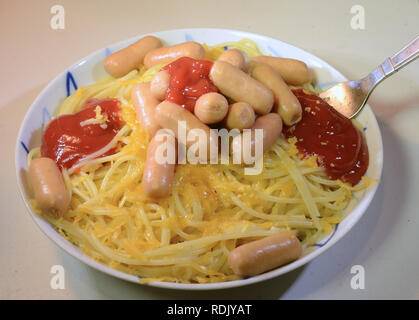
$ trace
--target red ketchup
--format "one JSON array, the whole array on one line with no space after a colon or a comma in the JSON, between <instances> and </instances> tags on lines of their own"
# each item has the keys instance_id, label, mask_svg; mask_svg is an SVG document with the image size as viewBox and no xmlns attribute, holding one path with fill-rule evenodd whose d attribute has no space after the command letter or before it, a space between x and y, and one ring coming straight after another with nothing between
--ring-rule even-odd
<instances>
[{"instance_id":1,"label":"red ketchup","mask_svg":"<svg viewBox=\"0 0 419 320\"><path fill-rule=\"evenodd\" d=\"M101 100L95 99L91 99L86 101L81 110L75 114L63 115L52 120L47 126L42 137L41 153L42 157L48 157L52 159L56 162L60 169L69 169L83 158L101 149L111 142L124 123L119 116L120 108L120 101L116 99L105 99ZM83 122L89 119L96 119L96 113L95 108L100 105L102 115L108 119L105 124L91 124ZM101 155L104 156L115 153L115 148L114 148Z\"/></svg>"},{"instance_id":2,"label":"red ketchup","mask_svg":"<svg viewBox=\"0 0 419 320\"><path fill-rule=\"evenodd\" d=\"M302 89L292 90L300 102L303 110L302 120L298 123L285 129L285 134L286 138L297 137L296 145L300 153L306 156L318 155L318 164L326 169L326 172L331 179L339 179L352 185L356 185L365 173L368 167L369 161L369 157L368 150L364 136L353 124L350 120L339 113L323 100L314 94L307 94Z\"/></svg>"},{"instance_id":3,"label":"red ketchup","mask_svg":"<svg viewBox=\"0 0 419 320\"><path fill-rule=\"evenodd\" d=\"M161 69L168 70L170 77L170 82L165 99L179 105L192 112L193 112L196 100L203 94L211 92L218 92L217 87L209 80L209 73L213 64L211 61L199 60L187 57L182 57Z\"/></svg>"}]
</instances>

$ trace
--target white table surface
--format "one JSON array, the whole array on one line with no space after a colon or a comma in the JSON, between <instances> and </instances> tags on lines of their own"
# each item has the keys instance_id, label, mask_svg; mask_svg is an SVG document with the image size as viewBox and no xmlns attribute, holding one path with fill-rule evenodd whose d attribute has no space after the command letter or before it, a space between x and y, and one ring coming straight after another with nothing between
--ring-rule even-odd
<instances>
[{"instance_id":1,"label":"white table surface","mask_svg":"<svg viewBox=\"0 0 419 320\"><path fill-rule=\"evenodd\" d=\"M93 270L61 250L40 231L27 213L17 189L14 166L14 147L19 126L30 105L46 84L75 61L107 45L139 34L170 29L194 27L213 27L242 30L266 35L295 45L324 59L350 78L357 79L365 75L419 34L419 0L387 1L303 1L191 0L171 1L155 0L151 1L41 0L0 0L0 146L3 155L0 159L0 299L271 299L419 299L419 59L381 84L373 93L370 103L378 119L384 142L384 168L382 180L372 204L360 221L340 242L309 264L290 273L266 282L236 289L202 292L192 292L161 289L128 283ZM65 30L52 30L50 26L50 8L57 3L63 5L65 10ZM65 270L65 290L55 290L50 288L51 268L55 265L62 265ZM352 265L362 265L365 270L365 290L350 289ZM365 10L365 30L352 30L350 22L353 16L350 12L352 5L361 5Z\"/></svg>"}]
</instances>

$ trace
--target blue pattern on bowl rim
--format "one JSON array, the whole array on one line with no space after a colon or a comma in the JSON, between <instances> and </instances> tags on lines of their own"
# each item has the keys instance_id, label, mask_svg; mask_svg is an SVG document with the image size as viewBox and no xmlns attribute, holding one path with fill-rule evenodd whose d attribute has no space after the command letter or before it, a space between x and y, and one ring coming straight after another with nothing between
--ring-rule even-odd
<instances>
[{"instance_id":1,"label":"blue pattern on bowl rim","mask_svg":"<svg viewBox=\"0 0 419 320\"><path fill-rule=\"evenodd\" d=\"M73 75L71 71L68 71L66 77L66 87L67 97L70 96L71 92L71 87L70 87L72 84L75 92L78 88L78 87L75 80Z\"/></svg>"}]
</instances>

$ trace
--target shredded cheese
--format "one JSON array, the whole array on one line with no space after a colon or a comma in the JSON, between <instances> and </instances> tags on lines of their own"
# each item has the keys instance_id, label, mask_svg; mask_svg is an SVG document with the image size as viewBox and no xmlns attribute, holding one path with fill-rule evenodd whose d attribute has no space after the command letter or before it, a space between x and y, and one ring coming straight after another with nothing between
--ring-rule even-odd
<instances>
[{"instance_id":1,"label":"shredded cheese","mask_svg":"<svg viewBox=\"0 0 419 320\"><path fill-rule=\"evenodd\" d=\"M91 118L83 121L80 123L80 126L84 126L94 124L99 124L102 129L106 129L107 127L107 122L109 122L109 120L107 114L102 114L102 109L98 104L95 109L95 118Z\"/></svg>"}]
</instances>

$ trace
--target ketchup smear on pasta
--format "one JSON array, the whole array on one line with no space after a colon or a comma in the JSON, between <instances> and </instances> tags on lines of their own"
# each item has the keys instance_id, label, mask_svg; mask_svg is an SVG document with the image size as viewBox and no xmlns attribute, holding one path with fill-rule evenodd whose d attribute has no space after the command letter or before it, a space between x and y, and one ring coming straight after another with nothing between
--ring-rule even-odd
<instances>
[{"instance_id":1,"label":"ketchup smear on pasta","mask_svg":"<svg viewBox=\"0 0 419 320\"><path fill-rule=\"evenodd\" d=\"M295 125L289 127L284 131L287 138L296 137L297 139L296 146L301 154L308 156L316 155L318 164L326 169L326 172L331 179L339 179L352 185L356 185L365 173L368 167L369 161L369 157L367 145L364 137L361 131L357 129L349 119L339 113L327 103L315 94L306 94L303 89L292 90L301 104L303 113L301 121Z\"/></svg>"},{"instance_id":2,"label":"ketchup smear on pasta","mask_svg":"<svg viewBox=\"0 0 419 320\"><path fill-rule=\"evenodd\" d=\"M69 169L80 160L89 155L100 150L110 143L124 123L119 116L121 102L117 99L90 99L85 102L82 109L78 112L74 114L61 115L51 121L47 126L42 137L41 153L42 157L48 157L54 160L60 169L64 168ZM99 111L104 120L102 123L95 123L97 111ZM106 156L114 153L116 148L112 148L100 156ZM95 109L99 106L100 110Z\"/></svg>"}]
</instances>

